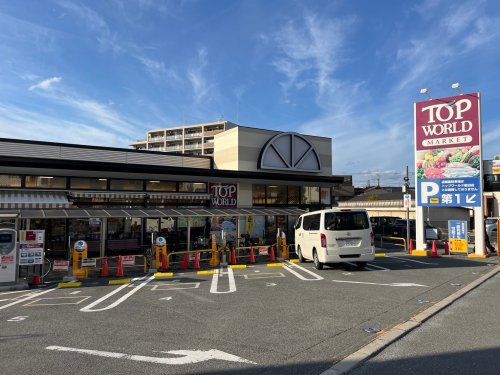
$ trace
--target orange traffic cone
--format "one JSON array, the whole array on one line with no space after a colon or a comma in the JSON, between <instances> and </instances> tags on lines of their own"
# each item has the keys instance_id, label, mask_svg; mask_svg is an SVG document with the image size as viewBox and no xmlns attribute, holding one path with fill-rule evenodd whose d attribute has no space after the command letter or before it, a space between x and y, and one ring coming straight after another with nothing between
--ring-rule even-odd
<instances>
[{"instance_id":1,"label":"orange traffic cone","mask_svg":"<svg viewBox=\"0 0 500 375\"><path fill-rule=\"evenodd\" d=\"M412 253L414 250L413 240L411 239L410 238L409 250L409 254L413 254Z\"/></svg>"},{"instance_id":2,"label":"orange traffic cone","mask_svg":"<svg viewBox=\"0 0 500 375\"><path fill-rule=\"evenodd\" d=\"M190 254L186 253L185 252L183 260L182 267L183 270L187 270L189 266L189 255Z\"/></svg>"},{"instance_id":3,"label":"orange traffic cone","mask_svg":"<svg viewBox=\"0 0 500 375\"><path fill-rule=\"evenodd\" d=\"M275 253L274 246L275 245L271 246L269 255L269 259L271 262L275 262L276 258Z\"/></svg>"},{"instance_id":4,"label":"orange traffic cone","mask_svg":"<svg viewBox=\"0 0 500 375\"><path fill-rule=\"evenodd\" d=\"M250 263L253 264L255 263L255 256L253 247L251 247L250 250Z\"/></svg>"},{"instance_id":5,"label":"orange traffic cone","mask_svg":"<svg viewBox=\"0 0 500 375\"><path fill-rule=\"evenodd\" d=\"M449 243L447 242L445 242L444 247L444 255L448 255L448 256L452 254L450 254L450 250Z\"/></svg>"},{"instance_id":6,"label":"orange traffic cone","mask_svg":"<svg viewBox=\"0 0 500 375\"><path fill-rule=\"evenodd\" d=\"M107 257L104 257L102 260L101 277L108 277L110 276L108 260Z\"/></svg>"},{"instance_id":7,"label":"orange traffic cone","mask_svg":"<svg viewBox=\"0 0 500 375\"><path fill-rule=\"evenodd\" d=\"M433 240L432 246L432 250L431 257L434 258L438 258L439 256L437 250L437 245L435 240Z\"/></svg>"},{"instance_id":8,"label":"orange traffic cone","mask_svg":"<svg viewBox=\"0 0 500 375\"><path fill-rule=\"evenodd\" d=\"M33 286L37 286L42 285L41 277L37 275L36 274L33 278L31 285Z\"/></svg>"},{"instance_id":9,"label":"orange traffic cone","mask_svg":"<svg viewBox=\"0 0 500 375\"><path fill-rule=\"evenodd\" d=\"M116 275L116 277L122 277L126 276L124 274L123 260L122 256L119 256L118 261L118 265Z\"/></svg>"},{"instance_id":10,"label":"orange traffic cone","mask_svg":"<svg viewBox=\"0 0 500 375\"><path fill-rule=\"evenodd\" d=\"M195 253L194 266L193 268L196 270L199 270L200 268L200 255L198 251Z\"/></svg>"},{"instance_id":11,"label":"orange traffic cone","mask_svg":"<svg viewBox=\"0 0 500 375\"><path fill-rule=\"evenodd\" d=\"M231 252L231 263L232 265L236 265L237 264L236 253L234 249L232 249Z\"/></svg>"}]
</instances>

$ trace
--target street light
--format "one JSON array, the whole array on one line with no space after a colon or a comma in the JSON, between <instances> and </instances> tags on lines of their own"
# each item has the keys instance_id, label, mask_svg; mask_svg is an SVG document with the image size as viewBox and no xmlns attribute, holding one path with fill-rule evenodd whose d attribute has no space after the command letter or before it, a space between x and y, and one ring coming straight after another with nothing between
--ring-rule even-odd
<instances>
[{"instance_id":1,"label":"street light","mask_svg":"<svg viewBox=\"0 0 500 375\"><path fill-rule=\"evenodd\" d=\"M405 204L406 206L406 251L409 251L411 238L410 237L410 218L409 220L410 214L410 204ZM410 185L409 180L410 182L409 174L409 168L410 167L406 166L406 174L404 178L404 195L410 195L410 203L411 201Z\"/></svg>"},{"instance_id":2,"label":"street light","mask_svg":"<svg viewBox=\"0 0 500 375\"><path fill-rule=\"evenodd\" d=\"M429 93L429 90L427 88L423 88L420 90L420 94L426 95L428 96L431 101L432 99L432 98Z\"/></svg>"},{"instance_id":3,"label":"street light","mask_svg":"<svg viewBox=\"0 0 500 375\"><path fill-rule=\"evenodd\" d=\"M460 83L456 82L451 85L451 88L456 90L460 92L460 95L463 95L464 94L462 90L461 91Z\"/></svg>"}]
</instances>

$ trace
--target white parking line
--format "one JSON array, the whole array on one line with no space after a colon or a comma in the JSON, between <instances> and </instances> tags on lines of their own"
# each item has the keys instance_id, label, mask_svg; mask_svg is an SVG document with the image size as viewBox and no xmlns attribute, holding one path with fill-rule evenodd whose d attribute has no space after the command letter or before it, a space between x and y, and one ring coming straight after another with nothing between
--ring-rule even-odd
<instances>
[{"instance_id":1,"label":"white parking line","mask_svg":"<svg viewBox=\"0 0 500 375\"><path fill-rule=\"evenodd\" d=\"M394 287L427 287L429 286L413 283L384 283L364 282L357 281L337 280L332 280L333 282L338 283L362 284L367 285L391 286Z\"/></svg>"},{"instance_id":2,"label":"white parking line","mask_svg":"<svg viewBox=\"0 0 500 375\"><path fill-rule=\"evenodd\" d=\"M212 280L210 291L210 293L218 294L227 293L231 293L236 291L236 285L234 277L233 271L231 268L227 268L227 272L229 284L229 290L225 291L218 291L217 289L218 285L219 273L223 274L223 267L222 267L214 273Z\"/></svg>"},{"instance_id":3,"label":"white parking line","mask_svg":"<svg viewBox=\"0 0 500 375\"><path fill-rule=\"evenodd\" d=\"M390 269L383 267L379 266L369 263L366 265L372 268L379 269L385 271L391 271Z\"/></svg>"},{"instance_id":4,"label":"white parking line","mask_svg":"<svg viewBox=\"0 0 500 375\"><path fill-rule=\"evenodd\" d=\"M56 289L57 288L52 288L38 293L34 293L28 296L27 297L2 306L0 306L0 310L4 309L9 307L23 302L33 298L50 292Z\"/></svg>"},{"instance_id":5,"label":"white parking line","mask_svg":"<svg viewBox=\"0 0 500 375\"><path fill-rule=\"evenodd\" d=\"M434 265L436 264L420 261L412 259L402 258L394 256L388 256L388 258L400 259L400 260L413 262L415 263L427 265Z\"/></svg>"},{"instance_id":6,"label":"white parking line","mask_svg":"<svg viewBox=\"0 0 500 375\"><path fill-rule=\"evenodd\" d=\"M97 309L92 309L93 307L129 286L129 284L125 284L119 287L110 293L102 297L90 304L79 310L85 312L97 312L111 309L117 306L123 302L149 283L150 281L154 279L154 274L140 284L113 303L103 308ZM132 280L133 283L138 280Z\"/></svg>"},{"instance_id":7,"label":"white parking line","mask_svg":"<svg viewBox=\"0 0 500 375\"><path fill-rule=\"evenodd\" d=\"M33 293L32 291L28 290L19 290L15 291L10 291L2 292L1 291L0 296L8 294L21 293Z\"/></svg>"},{"instance_id":8,"label":"white parking line","mask_svg":"<svg viewBox=\"0 0 500 375\"><path fill-rule=\"evenodd\" d=\"M238 275L236 276L240 276L248 280L258 279L275 278L279 278L284 277L286 276L282 273L261 273L258 275L252 274L248 274Z\"/></svg>"},{"instance_id":9,"label":"white parking line","mask_svg":"<svg viewBox=\"0 0 500 375\"><path fill-rule=\"evenodd\" d=\"M92 297L90 296L78 296L76 297L63 297L43 298L39 298L31 301L24 305L22 306L30 306L34 307L43 306L48 306L71 305L76 305L81 303L90 298ZM52 302L52 303L49 301L61 301L59 300L64 300L68 302ZM48 303L37 303L41 301L44 301ZM71 301L75 301L76 302L71 302Z\"/></svg>"},{"instance_id":10,"label":"white parking line","mask_svg":"<svg viewBox=\"0 0 500 375\"><path fill-rule=\"evenodd\" d=\"M286 261L288 264L283 267L286 270L291 273L298 278L304 281L315 281L321 280L325 279L321 276L307 269L296 264L289 262L291 261ZM302 275L291 268L297 268L313 276L313 278L307 278Z\"/></svg>"},{"instance_id":11,"label":"white parking line","mask_svg":"<svg viewBox=\"0 0 500 375\"><path fill-rule=\"evenodd\" d=\"M73 295L78 294L82 291L74 291L70 293L69 294Z\"/></svg>"},{"instance_id":12,"label":"white parking line","mask_svg":"<svg viewBox=\"0 0 500 375\"><path fill-rule=\"evenodd\" d=\"M151 291L157 290L159 291L172 290L191 289L195 289L199 288L200 284L200 282L192 282L188 283L178 283L160 284L156 284L152 286Z\"/></svg>"}]
</instances>

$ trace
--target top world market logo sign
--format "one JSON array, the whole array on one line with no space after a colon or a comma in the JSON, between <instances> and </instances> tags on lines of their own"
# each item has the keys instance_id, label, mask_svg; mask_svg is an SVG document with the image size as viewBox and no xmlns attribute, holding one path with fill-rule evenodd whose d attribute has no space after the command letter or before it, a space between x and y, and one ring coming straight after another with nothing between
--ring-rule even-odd
<instances>
[{"instance_id":1,"label":"top world market logo sign","mask_svg":"<svg viewBox=\"0 0 500 375\"><path fill-rule=\"evenodd\" d=\"M415 149L417 188L417 206L428 206L455 207L462 206L480 206L482 201L481 182L481 135L480 112L480 99L479 94L468 94L448 98L429 100L415 104Z\"/></svg>"}]
</instances>

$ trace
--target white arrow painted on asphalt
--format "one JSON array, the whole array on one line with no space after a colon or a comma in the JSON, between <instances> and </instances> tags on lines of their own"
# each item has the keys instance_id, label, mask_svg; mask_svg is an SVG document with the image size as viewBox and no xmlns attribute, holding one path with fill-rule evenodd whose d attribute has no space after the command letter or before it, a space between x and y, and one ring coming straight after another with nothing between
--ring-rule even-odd
<instances>
[{"instance_id":1,"label":"white arrow painted on asphalt","mask_svg":"<svg viewBox=\"0 0 500 375\"><path fill-rule=\"evenodd\" d=\"M49 346L45 349L66 352L72 352L103 357L121 359L162 364L167 365L180 365L191 364L211 360L220 360L232 362L238 362L252 364L257 364L254 362L216 349L206 350L176 350L162 352L167 354L181 356L179 357L159 357L125 354L127 353L111 352L94 350L57 346Z\"/></svg>"},{"instance_id":2,"label":"white arrow painted on asphalt","mask_svg":"<svg viewBox=\"0 0 500 375\"><path fill-rule=\"evenodd\" d=\"M168 296L170 297L165 297L159 299L161 300L167 300L167 301L172 299L172 297Z\"/></svg>"},{"instance_id":3,"label":"white arrow painted on asphalt","mask_svg":"<svg viewBox=\"0 0 500 375\"><path fill-rule=\"evenodd\" d=\"M333 282L342 283L365 284L368 285L393 286L391 287L427 287L429 286L413 283L382 283L364 282L356 281L336 280L332 280Z\"/></svg>"},{"instance_id":4,"label":"white arrow painted on asphalt","mask_svg":"<svg viewBox=\"0 0 500 375\"><path fill-rule=\"evenodd\" d=\"M471 204L476 202L476 194L474 194L470 196L468 194L466 197L466 203L471 203Z\"/></svg>"}]
</instances>

